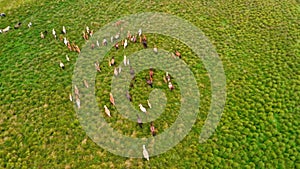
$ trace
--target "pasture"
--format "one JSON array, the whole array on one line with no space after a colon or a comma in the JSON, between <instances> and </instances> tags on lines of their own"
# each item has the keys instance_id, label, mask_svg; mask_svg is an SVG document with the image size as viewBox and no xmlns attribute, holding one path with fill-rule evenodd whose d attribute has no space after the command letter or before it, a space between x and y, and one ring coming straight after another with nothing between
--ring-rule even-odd
<instances>
[{"instance_id":1,"label":"pasture","mask_svg":"<svg viewBox=\"0 0 300 169\"><path fill-rule=\"evenodd\" d=\"M300 39L300 9L299 2L294 0L279 1L271 0L259 1L241 0L187 1L172 0L128 1L88 0L76 1L60 0L50 1L42 0L16 1L12 2L4 0L0 2L0 13L4 12L7 17L0 17L0 29L11 26L10 32L0 34L0 168L169 168L300 168L300 113ZM199 135L206 118L211 102L210 78L202 62L186 45L175 39L161 35L147 34L149 48L157 47L173 52L179 49L183 60L194 74L201 94L198 118L188 135L177 145L165 153L150 158L150 160L120 157L100 147L89 138L81 126L74 109L74 103L70 102L69 95L72 91L72 78L78 53L70 51L57 37L56 41L50 33L54 27L59 36L62 26L66 26L68 39L82 48L86 42L81 36L86 26L95 31L110 22L117 21L120 17L139 12L163 12L183 18L198 27L207 36L214 46L223 64L226 77L226 103L222 117L214 134L205 143L199 144ZM109 102L110 85L114 69L108 66L107 60L114 56L117 64L122 64L123 50L112 49L100 64L101 70L96 77L96 95L100 111L111 126L124 135L132 137L152 137L147 123L141 130L136 123L122 118ZM154 77L154 87L164 92L168 100L164 111L158 119L154 121L158 134L169 128L176 119L180 105L180 93L174 81L175 90L171 93L163 80L165 72L156 70ZM133 105L138 111L140 103L147 105L147 100L152 89L144 81L149 71L143 71L136 75L134 87L129 91L133 98ZM126 51L126 56L143 49L142 45L138 43L129 45ZM104 115L103 105L107 104L113 116L110 118ZM41 40L40 33L45 31L49 31L45 38ZM60 69L59 64L60 60L65 64L65 70ZM19 29L12 28L19 22L23 22ZM65 60L66 54L70 59L70 63ZM32 22L32 26L28 28L28 22Z\"/></svg>"}]
</instances>

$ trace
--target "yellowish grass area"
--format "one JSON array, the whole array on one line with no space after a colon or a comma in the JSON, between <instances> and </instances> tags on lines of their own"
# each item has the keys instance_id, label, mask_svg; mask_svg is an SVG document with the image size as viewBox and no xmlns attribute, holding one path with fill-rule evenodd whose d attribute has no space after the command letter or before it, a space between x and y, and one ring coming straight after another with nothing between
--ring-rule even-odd
<instances>
[{"instance_id":1,"label":"yellowish grass area","mask_svg":"<svg viewBox=\"0 0 300 169\"><path fill-rule=\"evenodd\" d=\"M9 10L15 8L19 7L25 4L26 3L32 2L34 0L0 0L0 13L4 12L4 13Z\"/></svg>"}]
</instances>

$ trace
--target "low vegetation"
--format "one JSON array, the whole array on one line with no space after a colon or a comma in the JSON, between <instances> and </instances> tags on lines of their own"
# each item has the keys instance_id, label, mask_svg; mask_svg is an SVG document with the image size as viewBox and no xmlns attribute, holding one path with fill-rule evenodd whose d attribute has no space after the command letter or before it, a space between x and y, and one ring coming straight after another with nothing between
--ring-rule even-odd
<instances>
[{"instance_id":1,"label":"low vegetation","mask_svg":"<svg viewBox=\"0 0 300 169\"><path fill-rule=\"evenodd\" d=\"M293 0L281 1L268 0L262 1L239 0L235 1L176 1L157 0L132 2L126 1L113 2L106 0L97 1L87 0L76 2L64 0L48 1L43 0L36 2L27 2L13 8L6 2L0 4L0 8L7 16L0 18L0 29L22 22L22 27L0 35L0 168L197 168L300 168L299 126L300 80L299 3ZM72 75L78 54L67 49L61 41L52 39L51 31L54 27L59 34L62 26L66 26L68 39L82 47L86 44L80 33L88 26L96 31L106 24L129 14L148 11L169 13L186 19L201 29L214 45L223 63L227 81L227 97L225 109L221 120L216 131L207 142L199 145L199 136L210 105L210 81L206 70L201 62L188 47L172 38L147 34L150 47L157 46L169 51L180 50L183 59L195 75L201 95L200 114L190 133L177 145L166 153L153 157L148 161L141 159L134 159L117 156L98 146L86 135L77 118L73 103L69 101L69 94L72 89ZM168 128L176 118L180 95L179 90L169 91L161 78L166 72L156 70L154 87L164 90L168 99L172 99L160 117L154 122L159 133ZM113 107L109 106L114 117L106 119L117 130L128 136L139 137L152 137L148 126L140 130L137 124L121 118ZM97 76L96 84L99 107L109 103L110 86L113 69L105 61L101 65L102 71ZM133 104L137 109L140 102L146 105L146 100L152 89L146 85L144 78L149 73L145 71L137 75L134 89L130 89L133 99ZM104 60L115 56L118 65L123 58L123 52L112 50ZM128 45L128 55L143 48L140 44ZM40 32L49 31L44 40L40 38ZM61 70L59 66L60 59L65 63L65 69ZM65 61L66 54L70 57L70 62ZM32 28L27 27L28 22L32 22Z\"/></svg>"}]
</instances>

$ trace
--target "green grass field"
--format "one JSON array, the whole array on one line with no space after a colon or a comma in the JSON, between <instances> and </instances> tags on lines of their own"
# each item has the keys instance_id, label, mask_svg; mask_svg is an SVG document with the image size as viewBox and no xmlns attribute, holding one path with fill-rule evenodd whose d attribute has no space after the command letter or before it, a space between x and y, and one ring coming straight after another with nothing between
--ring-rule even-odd
<instances>
[{"instance_id":1,"label":"green grass field","mask_svg":"<svg viewBox=\"0 0 300 169\"><path fill-rule=\"evenodd\" d=\"M79 2L65 0L45 1L11 1L1 0L0 5L0 13L4 12L8 16L0 18L0 29L11 26L11 30L7 33L0 34L0 168L201 168L300 168L300 56L300 8L299 1L291 0L278 1L272 0L258 1L242 0L196 1L180 0L121 1L113 2L106 0L83 0ZM199 144L199 136L208 112L211 98L210 79L200 59L196 57L192 51L183 44L169 37L148 35L149 47L155 44L160 48L172 51L179 49L191 71L195 74L201 96L198 118L190 133L177 145L166 153L150 158L150 160L120 157L109 152L95 144L86 134L77 118L73 103L69 101L69 95L72 91L72 76L78 54L67 49L61 41L52 39L51 33L52 27L59 33L63 25L67 27L67 38L82 47L86 44L80 33L88 26L94 31L121 17L138 12L163 12L175 15L187 20L201 29L213 44L223 63L226 79L227 100L222 118L214 134L204 144ZM157 78L154 86L165 91L167 98L171 100L159 119L155 123L159 133L168 128L176 120L180 95L179 89L170 94L162 79ZM151 137L149 127L140 128L134 123L122 118L113 107L109 106L114 117L106 119L114 128L123 134L133 137ZM113 71L105 62L101 64L102 72L98 74L96 82L98 102L101 111L104 104L109 105L109 97L111 78ZM134 98L133 104L137 109L140 102L144 104L151 90L144 82L144 77L149 73L145 71L138 74L135 88L130 91ZM112 50L105 60L115 55L118 64L123 58L123 52ZM129 45L128 54L142 49L141 44ZM40 39L40 33L46 30L49 32L45 39ZM59 67L60 59L65 63L66 68L63 72ZM14 31L13 26L19 21L24 24L18 29ZM162 77L165 72L157 71L154 77ZM70 62L65 61L65 54L71 58ZM29 22L33 24L31 28L26 27Z\"/></svg>"}]
</instances>

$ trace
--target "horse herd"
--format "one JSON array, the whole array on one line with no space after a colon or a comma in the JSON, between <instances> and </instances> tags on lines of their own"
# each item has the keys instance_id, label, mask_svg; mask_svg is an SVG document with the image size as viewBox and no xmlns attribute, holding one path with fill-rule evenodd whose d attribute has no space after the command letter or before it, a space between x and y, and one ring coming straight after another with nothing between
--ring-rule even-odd
<instances>
[{"instance_id":1,"label":"horse herd","mask_svg":"<svg viewBox=\"0 0 300 169\"><path fill-rule=\"evenodd\" d=\"M139 29L136 35L130 35L130 31L129 30L126 39L121 40L121 44L119 44L120 32L117 32L116 35L112 36L110 40L114 43L114 47L117 51L119 49L120 45L124 47L124 49L127 47L129 42L134 43L138 42L137 41L138 36L140 41L144 48L148 48L147 39L146 35L142 33L142 29ZM64 37L67 33L65 26L63 26L59 38L70 51L74 51L80 54L80 48L74 42L72 43L65 37ZM86 25L85 31L82 32L82 38L87 41L91 37L92 37L94 32ZM171 81L171 77L167 71L164 77L164 82L168 84L168 88L172 91L174 87ZM153 87L153 83L154 69L150 68L149 71L149 79L146 79L146 83L152 87ZM97 47L106 46L108 43L107 39L103 39L101 46L98 40L94 43L92 43L91 48L94 49L97 45ZM79 89L75 85L75 98L78 108L80 108ZM153 121L150 124L150 130L153 136L155 136L157 132L154 126ZM143 146L143 154L146 159L149 160L149 155L144 144ZM7 33L12 28L8 25L5 29L0 29L0 33ZM139 115L137 115L137 120L138 126L142 128L143 123ZM48 33L48 31L43 31L45 32L40 32L40 39L44 39ZM109 61L109 66L115 66L115 59L113 56ZM181 58L181 54L176 50L171 56ZM106 114L111 117L110 111L106 105L104 105L104 109ZM100 65L96 60L95 67L98 72L102 71L101 70ZM139 107L142 112L147 113L146 108L141 104L139 104ZM110 101L113 106L115 105L113 96L110 92L109 98L110 96ZM124 54L124 66L129 65L129 61ZM55 29L52 29L52 36L57 40L57 35ZM15 30L21 27L22 23L18 22L14 27ZM127 90L126 96L129 101L133 101L128 91ZM61 69L65 69L65 65L60 61L59 65ZM134 79L134 71L132 67L130 67L130 73ZM115 68L114 75L117 76L121 71ZM153 49L154 53L158 53L158 49L155 45ZM150 102L147 99L148 109L152 107ZM6 13L0 13L0 17L6 17ZM116 21L116 26L120 26L122 24L119 20L117 23ZM84 85L88 88L88 84L86 80L84 80ZM29 29L32 25L30 21L27 25ZM70 59L67 54L65 59L70 62ZM70 94L69 96L71 101L73 101L73 96Z\"/></svg>"}]
</instances>

